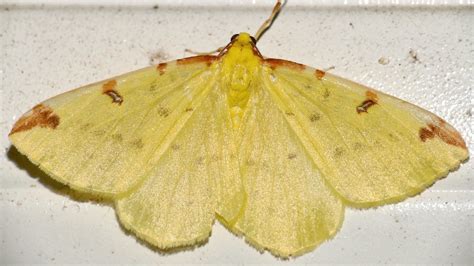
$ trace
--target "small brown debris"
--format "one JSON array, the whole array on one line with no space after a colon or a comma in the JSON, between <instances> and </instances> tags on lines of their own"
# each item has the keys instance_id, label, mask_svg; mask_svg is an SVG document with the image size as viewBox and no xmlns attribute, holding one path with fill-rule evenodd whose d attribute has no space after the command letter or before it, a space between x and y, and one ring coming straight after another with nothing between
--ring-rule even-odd
<instances>
[{"instance_id":1,"label":"small brown debris","mask_svg":"<svg viewBox=\"0 0 474 266\"><path fill-rule=\"evenodd\" d=\"M294 116L296 115L292 112L289 112L289 111L285 113L287 116Z\"/></svg>"},{"instance_id":2,"label":"small brown debris","mask_svg":"<svg viewBox=\"0 0 474 266\"><path fill-rule=\"evenodd\" d=\"M388 58L384 57L380 57L378 60L378 63L382 65L386 65L389 64L390 60Z\"/></svg>"},{"instance_id":3,"label":"small brown debris","mask_svg":"<svg viewBox=\"0 0 474 266\"><path fill-rule=\"evenodd\" d=\"M409 54L413 61L412 61L413 63L418 62L420 61L417 55L417 53L414 49L410 49Z\"/></svg>"},{"instance_id":4,"label":"small brown debris","mask_svg":"<svg viewBox=\"0 0 474 266\"><path fill-rule=\"evenodd\" d=\"M288 159L292 160L290 159L294 159L298 156L294 153L289 153L288 155Z\"/></svg>"},{"instance_id":5,"label":"small brown debris","mask_svg":"<svg viewBox=\"0 0 474 266\"><path fill-rule=\"evenodd\" d=\"M49 128L54 129L58 126L60 122L60 118L55 114L51 108L42 104L38 104L31 110L29 114L22 117L15 123L9 135L19 132L29 130L37 126L44 128Z\"/></svg>"},{"instance_id":6,"label":"small brown debris","mask_svg":"<svg viewBox=\"0 0 474 266\"><path fill-rule=\"evenodd\" d=\"M190 112L194 110L192 107L189 107L185 109L185 112Z\"/></svg>"},{"instance_id":7,"label":"small brown debris","mask_svg":"<svg viewBox=\"0 0 474 266\"><path fill-rule=\"evenodd\" d=\"M117 85L117 84L116 80L111 80L102 85L103 93L104 94L105 94L112 98L112 102L117 104L120 105L122 104L123 100L122 96L115 90Z\"/></svg>"},{"instance_id":8,"label":"small brown debris","mask_svg":"<svg viewBox=\"0 0 474 266\"><path fill-rule=\"evenodd\" d=\"M162 50L161 49L153 53L150 53L149 56L149 64L151 65L155 65L168 59L168 55Z\"/></svg>"}]
</instances>

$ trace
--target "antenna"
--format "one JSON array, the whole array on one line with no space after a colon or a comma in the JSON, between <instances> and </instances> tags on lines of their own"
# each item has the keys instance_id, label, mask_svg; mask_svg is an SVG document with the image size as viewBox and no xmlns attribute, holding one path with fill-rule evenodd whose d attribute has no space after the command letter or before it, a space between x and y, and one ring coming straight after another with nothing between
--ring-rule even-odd
<instances>
[{"instance_id":1,"label":"antenna","mask_svg":"<svg viewBox=\"0 0 474 266\"><path fill-rule=\"evenodd\" d=\"M260 27L254 36L256 44L262 35L269 29L273 22L275 20L283 6L284 5L286 4L286 0L283 0L283 4L281 0L277 0L275 5L270 16L269 17ZM191 53L197 55L209 55L222 52L226 47L221 47L209 52L197 52L189 49L185 49L185 52Z\"/></svg>"},{"instance_id":2,"label":"antenna","mask_svg":"<svg viewBox=\"0 0 474 266\"><path fill-rule=\"evenodd\" d=\"M279 13L281 9L283 4L282 4L281 0L277 0L277 2L274 7L270 16L260 27L256 33L254 37L257 42L264 33L265 31L269 29L275 19Z\"/></svg>"}]
</instances>

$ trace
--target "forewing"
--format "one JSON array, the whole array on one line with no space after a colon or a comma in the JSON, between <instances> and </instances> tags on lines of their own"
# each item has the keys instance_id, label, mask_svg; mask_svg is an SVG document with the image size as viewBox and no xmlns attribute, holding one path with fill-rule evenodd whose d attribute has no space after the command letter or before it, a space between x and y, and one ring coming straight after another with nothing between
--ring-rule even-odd
<instances>
[{"instance_id":1,"label":"forewing","mask_svg":"<svg viewBox=\"0 0 474 266\"><path fill-rule=\"evenodd\" d=\"M274 59L266 59L267 87L298 137L304 143L304 147L331 186L351 205L359 207L369 207L397 201L418 193L456 167L468 157L466 145L458 132L442 119L427 111L401 100L336 76L291 62Z\"/></svg>"},{"instance_id":2,"label":"forewing","mask_svg":"<svg viewBox=\"0 0 474 266\"><path fill-rule=\"evenodd\" d=\"M320 171L309 156L298 137L285 119L285 115L271 98L267 89L263 87L264 83L259 80L257 87L252 89L252 95L243 122L242 136L240 144L240 168L247 198L245 210L235 225L234 230L242 233L250 243L260 249L266 249L278 256L286 257L301 254L312 249L335 234L339 228L343 220L344 207L341 201L325 182Z\"/></svg>"},{"instance_id":3,"label":"forewing","mask_svg":"<svg viewBox=\"0 0 474 266\"><path fill-rule=\"evenodd\" d=\"M195 57L147 68L108 80L80 88L52 98L38 105L26 114L15 124L9 137L16 148L33 162L55 179L81 191L92 192L105 196L111 196L125 192L138 184L147 176L163 153L192 114L191 110L198 107L214 81L215 72L211 66L213 57Z\"/></svg>"}]
</instances>

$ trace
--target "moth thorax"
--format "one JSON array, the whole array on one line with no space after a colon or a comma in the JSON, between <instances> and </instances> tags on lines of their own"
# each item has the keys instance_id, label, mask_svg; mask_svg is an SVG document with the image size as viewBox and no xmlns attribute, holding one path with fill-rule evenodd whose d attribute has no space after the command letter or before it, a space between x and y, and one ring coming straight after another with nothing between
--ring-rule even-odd
<instances>
[{"instance_id":1,"label":"moth thorax","mask_svg":"<svg viewBox=\"0 0 474 266\"><path fill-rule=\"evenodd\" d=\"M250 93L250 86L252 79L252 74L246 66L239 64L235 64L228 78L225 82L227 84L228 92L227 90L230 111L233 123L235 128L239 127L241 118L246 107L249 99Z\"/></svg>"}]
</instances>

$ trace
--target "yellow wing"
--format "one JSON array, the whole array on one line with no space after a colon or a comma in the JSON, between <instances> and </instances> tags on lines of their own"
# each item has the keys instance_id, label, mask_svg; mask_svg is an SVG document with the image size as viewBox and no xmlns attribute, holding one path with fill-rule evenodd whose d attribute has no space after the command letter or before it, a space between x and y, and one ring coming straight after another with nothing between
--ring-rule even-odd
<instances>
[{"instance_id":1,"label":"yellow wing","mask_svg":"<svg viewBox=\"0 0 474 266\"><path fill-rule=\"evenodd\" d=\"M276 59L266 59L265 64L265 84L297 136L302 142L306 151L313 160L325 179L337 192L348 205L358 207L371 207L402 200L420 192L453 169L468 157L468 152L465 144L459 133L442 119L427 111L401 100L336 76L295 63Z\"/></svg>"},{"instance_id":2,"label":"yellow wing","mask_svg":"<svg viewBox=\"0 0 474 266\"><path fill-rule=\"evenodd\" d=\"M167 148L178 132L192 114L193 109L200 105L204 97L209 91L214 79L215 71L209 66L213 57L196 57L150 67L77 89L52 98L36 106L22 117L14 126L9 137L17 149L53 178L80 191L97 193L103 196L111 196L125 192L139 184L152 171L153 165Z\"/></svg>"},{"instance_id":3,"label":"yellow wing","mask_svg":"<svg viewBox=\"0 0 474 266\"><path fill-rule=\"evenodd\" d=\"M269 91L264 87L265 83L257 81L258 85L251 89L252 93L244 119L239 154L241 174L247 196L245 211L231 230L242 233L248 242L260 249L266 249L278 256L285 257L302 254L314 248L323 241L335 235L342 223L344 214L344 205L337 195L325 182L321 173L315 165L295 133L290 127L283 114L270 96Z\"/></svg>"},{"instance_id":4,"label":"yellow wing","mask_svg":"<svg viewBox=\"0 0 474 266\"><path fill-rule=\"evenodd\" d=\"M225 94L216 84L219 66L211 63L216 57L203 56L184 59L144 69L78 89L52 98L35 107L16 123L10 135L13 144L32 161L57 180L78 190L115 198L118 215L123 225L147 241L161 248L168 248L196 243L208 237L216 213L226 221L234 221L241 210L245 197L240 179L236 150L233 140L233 132Z\"/></svg>"},{"instance_id":5,"label":"yellow wing","mask_svg":"<svg viewBox=\"0 0 474 266\"><path fill-rule=\"evenodd\" d=\"M228 110L227 100L223 89L215 86L210 94L195 111L173 142L171 146L157 163L151 176L146 180L142 186L128 195L116 201L116 207L120 221L140 237L161 248L169 248L186 245L190 245L208 238L216 212L226 221L234 221L241 210L245 197L240 180L236 148L233 142L232 122Z\"/></svg>"}]
</instances>

